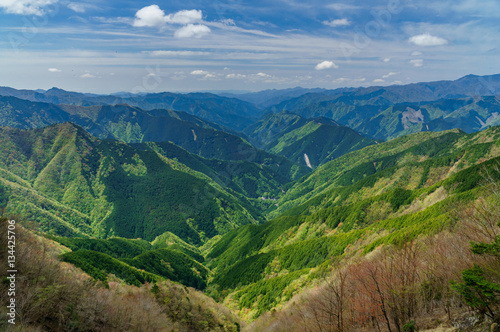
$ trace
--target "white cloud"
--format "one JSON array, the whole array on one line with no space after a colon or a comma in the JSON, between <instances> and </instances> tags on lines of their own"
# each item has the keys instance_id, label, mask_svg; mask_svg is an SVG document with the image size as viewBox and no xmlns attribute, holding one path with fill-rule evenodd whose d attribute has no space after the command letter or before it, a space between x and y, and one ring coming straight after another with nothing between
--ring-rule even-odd
<instances>
[{"instance_id":1,"label":"white cloud","mask_svg":"<svg viewBox=\"0 0 500 332\"><path fill-rule=\"evenodd\" d=\"M193 51L173 51L157 50L155 51L146 51L142 52L145 53L149 54L153 56L201 56L210 54L209 52Z\"/></svg>"},{"instance_id":2,"label":"white cloud","mask_svg":"<svg viewBox=\"0 0 500 332\"><path fill-rule=\"evenodd\" d=\"M340 68L334 62L330 61L324 61L322 62L317 64L315 67L316 70L322 70L326 69L335 68L335 69Z\"/></svg>"},{"instance_id":3,"label":"white cloud","mask_svg":"<svg viewBox=\"0 0 500 332\"><path fill-rule=\"evenodd\" d=\"M336 4L331 4L326 6L327 8L338 11L351 10L355 10L360 8L362 7L351 5L339 3L334 3Z\"/></svg>"},{"instance_id":4,"label":"white cloud","mask_svg":"<svg viewBox=\"0 0 500 332\"><path fill-rule=\"evenodd\" d=\"M184 25L198 22L202 20L202 11L200 10L181 10L179 12L165 16L165 22L170 23L180 24Z\"/></svg>"},{"instance_id":5,"label":"white cloud","mask_svg":"<svg viewBox=\"0 0 500 332\"><path fill-rule=\"evenodd\" d=\"M165 25L166 21L166 16L164 11L160 9L159 5L151 5L146 7L145 7L136 12L134 21L132 26L139 27L161 27Z\"/></svg>"},{"instance_id":6,"label":"white cloud","mask_svg":"<svg viewBox=\"0 0 500 332\"><path fill-rule=\"evenodd\" d=\"M391 59L389 58L383 58L382 61L386 63L391 61Z\"/></svg>"},{"instance_id":7,"label":"white cloud","mask_svg":"<svg viewBox=\"0 0 500 332\"><path fill-rule=\"evenodd\" d=\"M388 78L395 75L399 75L401 73L397 72L390 72L387 74L382 76L382 78Z\"/></svg>"},{"instance_id":8,"label":"white cloud","mask_svg":"<svg viewBox=\"0 0 500 332\"><path fill-rule=\"evenodd\" d=\"M221 19L223 20L219 20L219 22L225 25L230 26L236 26L236 24L234 20L232 19Z\"/></svg>"},{"instance_id":9,"label":"white cloud","mask_svg":"<svg viewBox=\"0 0 500 332\"><path fill-rule=\"evenodd\" d=\"M210 74L206 71L202 70L195 70L190 73L192 75L205 75Z\"/></svg>"},{"instance_id":10,"label":"white cloud","mask_svg":"<svg viewBox=\"0 0 500 332\"><path fill-rule=\"evenodd\" d=\"M198 79L201 80L218 80L218 76L214 73L211 73L207 71L201 70L195 70L190 73L190 74L196 76L202 76Z\"/></svg>"},{"instance_id":11,"label":"white cloud","mask_svg":"<svg viewBox=\"0 0 500 332\"><path fill-rule=\"evenodd\" d=\"M44 7L58 2L58 0L0 0L0 8L4 9L6 13L24 15L35 15L40 16L45 14Z\"/></svg>"},{"instance_id":12,"label":"white cloud","mask_svg":"<svg viewBox=\"0 0 500 332\"><path fill-rule=\"evenodd\" d=\"M226 75L226 78L231 79L241 79L246 78L246 75L242 74L235 74L234 73Z\"/></svg>"},{"instance_id":13,"label":"white cloud","mask_svg":"<svg viewBox=\"0 0 500 332\"><path fill-rule=\"evenodd\" d=\"M97 20L96 21L108 24L117 24L115 23L124 24L128 24L133 25L134 23L134 19L129 17L112 17L114 18L108 17L93 17L93 20Z\"/></svg>"},{"instance_id":14,"label":"white cloud","mask_svg":"<svg viewBox=\"0 0 500 332\"><path fill-rule=\"evenodd\" d=\"M53 73L60 72L61 72L61 70L56 68L49 68L48 71Z\"/></svg>"},{"instance_id":15,"label":"white cloud","mask_svg":"<svg viewBox=\"0 0 500 332\"><path fill-rule=\"evenodd\" d=\"M343 19L338 19L330 21L324 21L322 22L323 24L331 27L346 26L350 25L351 23L352 22L345 18L341 18Z\"/></svg>"},{"instance_id":16,"label":"white cloud","mask_svg":"<svg viewBox=\"0 0 500 332\"><path fill-rule=\"evenodd\" d=\"M82 75L79 77L84 78L89 78L91 79L96 77L96 76L89 73L86 73Z\"/></svg>"},{"instance_id":17,"label":"white cloud","mask_svg":"<svg viewBox=\"0 0 500 332\"><path fill-rule=\"evenodd\" d=\"M256 76L264 78L271 78L272 76L268 74L261 72L260 72L256 74Z\"/></svg>"},{"instance_id":18,"label":"white cloud","mask_svg":"<svg viewBox=\"0 0 500 332\"><path fill-rule=\"evenodd\" d=\"M422 54L423 53L419 51L415 51L411 53L411 56L421 56Z\"/></svg>"},{"instance_id":19,"label":"white cloud","mask_svg":"<svg viewBox=\"0 0 500 332\"><path fill-rule=\"evenodd\" d=\"M422 59L413 59L415 60L410 60L409 63L413 65L415 67L422 67L423 65L424 60Z\"/></svg>"},{"instance_id":20,"label":"white cloud","mask_svg":"<svg viewBox=\"0 0 500 332\"><path fill-rule=\"evenodd\" d=\"M354 79L341 77L341 78L336 79L331 82L338 84L341 84L349 82L349 84L357 83L361 83L366 81L366 78L362 77L363 78L358 78Z\"/></svg>"},{"instance_id":21,"label":"white cloud","mask_svg":"<svg viewBox=\"0 0 500 332\"><path fill-rule=\"evenodd\" d=\"M80 13L85 13L87 10L92 9L97 9L96 6L95 6L88 4L75 2L71 2L67 4L67 7L75 12Z\"/></svg>"},{"instance_id":22,"label":"white cloud","mask_svg":"<svg viewBox=\"0 0 500 332\"><path fill-rule=\"evenodd\" d=\"M199 24L193 25L195 24L189 24L179 29L175 32L174 37L179 38L192 38L190 37L200 38L210 33L211 32L210 28L204 25Z\"/></svg>"},{"instance_id":23,"label":"white cloud","mask_svg":"<svg viewBox=\"0 0 500 332\"><path fill-rule=\"evenodd\" d=\"M340 84L348 81L351 79L340 77L342 78L339 78L333 81L333 83L337 83Z\"/></svg>"},{"instance_id":24,"label":"white cloud","mask_svg":"<svg viewBox=\"0 0 500 332\"><path fill-rule=\"evenodd\" d=\"M372 83L383 83L386 81L382 79L376 79L372 81L374 82Z\"/></svg>"},{"instance_id":25,"label":"white cloud","mask_svg":"<svg viewBox=\"0 0 500 332\"><path fill-rule=\"evenodd\" d=\"M210 28L202 24L192 24L202 21L202 10L182 10L173 14L166 15L164 11L157 5L150 5L139 10L135 15L135 19L132 26L139 27L153 27L162 28L167 24L178 24L183 26L176 31L174 35L177 38L189 38L193 37L198 38L205 36L211 32Z\"/></svg>"},{"instance_id":26,"label":"white cloud","mask_svg":"<svg viewBox=\"0 0 500 332\"><path fill-rule=\"evenodd\" d=\"M409 42L418 46L438 46L445 45L449 42L447 40L440 37L429 35L431 34L425 33L427 34L424 34L413 36L409 38Z\"/></svg>"}]
</instances>

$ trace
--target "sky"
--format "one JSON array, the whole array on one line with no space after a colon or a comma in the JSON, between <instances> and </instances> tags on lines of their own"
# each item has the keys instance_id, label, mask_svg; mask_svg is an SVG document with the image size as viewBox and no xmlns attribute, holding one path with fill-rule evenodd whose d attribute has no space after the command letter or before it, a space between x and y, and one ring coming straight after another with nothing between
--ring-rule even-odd
<instances>
[{"instance_id":1,"label":"sky","mask_svg":"<svg viewBox=\"0 0 500 332\"><path fill-rule=\"evenodd\" d=\"M440 80L453 80L469 74L484 75L500 73L500 0L368 0L330 1L310 0L303 2L296 0L218 0L210 1L188 0L123 0L99 0L70 1L62 0L0 0L0 85L23 89L49 89L53 86L67 90L96 93L132 92L137 93L167 91L177 92L200 91L253 91L296 87L329 88L401 84Z\"/></svg>"}]
</instances>

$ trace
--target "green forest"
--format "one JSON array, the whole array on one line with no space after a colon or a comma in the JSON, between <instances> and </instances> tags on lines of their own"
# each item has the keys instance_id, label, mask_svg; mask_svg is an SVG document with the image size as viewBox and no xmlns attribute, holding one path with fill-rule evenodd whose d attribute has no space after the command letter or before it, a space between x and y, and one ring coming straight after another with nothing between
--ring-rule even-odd
<instances>
[{"instance_id":1,"label":"green forest","mask_svg":"<svg viewBox=\"0 0 500 332\"><path fill-rule=\"evenodd\" d=\"M497 331L500 317L500 127L495 126L498 100L492 96L436 98L416 101L383 91L347 91L307 93L266 105L207 94L137 96L127 104L108 104L105 97L64 94L65 104L51 103L0 95L0 215L0 244L7 248L8 220L16 220L16 246L20 275L18 290L20 327L13 329L0 319L0 326L8 331L371 331ZM460 118L460 124L472 121L472 113L486 125L470 124L452 127L450 119ZM164 110L174 98L179 102L179 109ZM3 276L0 292L7 292L10 282ZM5 317L7 300L3 299L1 313ZM0 259L5 266L7 254L2 250ZM240 114L231 107L243 107Z\"/></svg>"}]
</instances>

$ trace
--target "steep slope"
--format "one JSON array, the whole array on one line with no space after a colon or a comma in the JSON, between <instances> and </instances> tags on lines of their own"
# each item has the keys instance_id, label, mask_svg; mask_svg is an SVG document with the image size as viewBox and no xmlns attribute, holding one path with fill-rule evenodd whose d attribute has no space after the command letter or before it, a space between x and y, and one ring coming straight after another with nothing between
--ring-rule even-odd
<instances>
[{"instance_id":1,"label":"steep slope","mask_svg":"<svg viewBox=\"0 0 500 332\"><path fill-rule=\"evenodd\" d=\"M247 318L256 317L289 300L297 291L323 275L330 267L331 257L337 257L367 254L381 245L400 244L422 235L430 235L441 231L452 224L449 212L459 205L466 204L483 190L481 173L488 171L494 181L500 181L500 173L493 171L500 161L500 128L496 127L471 135L456 131L441 133L419 133L353 152L324 165L298 184L309 183L310 187L302 187L301 193L312 192L302 199L299 195L289 206L293 208L264 225L249 225L230 232L214 245L207 256L208 264L216 273L211 288L214 295L221 298Z\"/></svg>"},{"instance_id":2,"label":"steep slope","mask_svg":"<svg viewBox=\"0 0 500 332\"><path fill-rule=\"evenodd\" d=\"M257 223L261 218L256 210L226 191L207 176L192 170L151 150L136 149L124 143L97 139L91 136L81 128L69 123L64 123L40 129L24 130L5 127L0 129L0 180L11 192L6 212L15 213L39 223L44 231L60 234L75 235L91 235L101 237L116 235L129 238L143 238L151 240L168 230L189 242L198 244L205 240L246 223Z\"/></svg>"},{"instance_id":3,"label":"steep slope","mask_svg":"<svg viewBox=\"0 0 500 332\"><path fill-rule=\"evenodd\" d=\"M237 330L242 322L229 310L195 289L161 278L154 284L147 284L136 286L127 285L125 281L110 274L106 283L94 282L88 274L73 265L60 262L60 255L74 254L80 251L70 252L55 242L39 236L21 226L22 220L17 218L16 229L16 256L23 259L16 260L16 267L20 272L16 281L16 325L8 324L6 318L0 322L0 330L5 331L97 331L101 330L117 332L134 330L149 331L228 331ZM7 248L7 221L3 217L0 221L0 244ZM7 318L9 297L2 295L0 314ZM8 293L9 283L2 282L0 286L0 292ZM7 262L7 250L1 250L0 255L2 262ZM130 267L138 276L147 273ZM2 268L7 268L6 263L2 263Z\"/></svg>"},{"instance_id":4,"label":"steep slope","mask_svg":"<svg viewBox=\"0 0 500 332\"><path fill-rule=\"evenodd\" d=\"M131 145L137 149L152 150L157 152L171 160L175 160L193 170L204 174L208 176L218 184L225 188L228 188L245 196L253 198L264 196L267 194L274 193L282 188L285 184L289 182L289 179L274 172L268 167L264 167L255 163L243 160L239 161L229 161L214 159L207 159L191 153L170 142L151 142Z\"/></svg>"},{"instance_id":5,"label":"steep slope","mask_svg":"<svg viewBox=\"0 0 500 332\"><path fill-rule=\"evenodd\" d=\"M262 120L246 128L245 132L255 144L262 146L265 150L275 154L283 156L295 162L309 167L314 168L349 152L357 150L369 145L377 143L376 141L363 136L351 129L340 125L334 121L327 118L305 119L295 114L284 111L277 114L269 114Z\"/></svg>"},{"instance_id":6,"label":"steep slope","mask_svg":"<svg viewBox=\"0 0 500 332\"><path fill-rule=\"evenodd\" d=\"M280 176L290 180L299 178L308 172L307 167L297 165L283 157L277 156L255 148L250 144L238 136L222 131L221 127L186 113L163 110L146 111L139 108L126 105L84 107L63 105L59 106L43 103L36 103L10 97L0 97L0 111L4 115L0 120L0 125L8 125L20 128L37 128L49 124L71 121L81 126L95 136L102 138L113 138L132 143L152 141L158 142L171 141L191 152L206 158L252 162L267 167Z\"/></svg>"},{"instance_id":7,"label":"steep slope","mask_svg":"<svg viewBox=\"0 0 500 332\"><path fill-rule=\"evenodd\" d=\"M281 136L295 129L297 129L305 125L308 121L304 118L294 113L283 111L277 114L269 113L262 119L250 125L243 130L243 133L248 136L251 142L258 147L264 147L274 141Z\"/></svg>"}]
</instances>

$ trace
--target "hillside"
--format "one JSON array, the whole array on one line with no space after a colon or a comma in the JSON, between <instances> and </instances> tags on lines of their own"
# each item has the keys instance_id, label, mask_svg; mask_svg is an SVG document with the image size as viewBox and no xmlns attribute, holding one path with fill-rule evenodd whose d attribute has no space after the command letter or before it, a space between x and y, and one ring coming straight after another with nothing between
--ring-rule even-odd
<instances>
[{"instance_id":1,"label":"hillside","mask_svg":"<svg viewBox=\"0 0 500 332\"><path fill-rule=\"evenodd\" d=\"M113 331L173 331L230 331L239 329L242 322L229 310L195 289L159 277L155 284L139 284L135 286L128 285L116 276L110 275L106 281L96 283L87 272L70 264L61 262L61 254L64 260L82 251L73 251L22 227L18 218L16 226L16 256L20 259L15 263L23 278L16 279L16 295L17 305L16 312L20 317L13 326L4 319L0 322L0 330L5 331L96 331L100 330ZM0 221L0 245L7 247L7 221L3 217ZM8 296L2 296L0 313L7 318ZM1 250L2 268L7 268L7 251ZM122 241L120 242L127 250L139 241ZM137 276L147 274L137 269L129 268L129 278L134 272ZM7 294L9 284L4 282L0 286L1 291Z\"/></svg>"},{"instance_id":2,"label":"hillside","mask_svg":"<svg viewBox=\"0 0 500 332\"><path fill-rule=\"evenodd\" d=\"M20 294L21 330L69 330L240 331L375 331L460 330L471 332L487 330L500 321L500 223L500 125L497 76L485 77L469 76L456 81L426 83L404 86L337 89L295 89L248 94L244 97L264 105L280 100L265 117L256 109L231 110L246 127L233 126L239 133L226 128L221 118L214 123L192 114L213 110L219 102L224 110L209 116L224 117L237 102L207 94L155 94L143 95L119 94L118 100L136 100L137 106L120 103L104 105L108 97L52 89L45 92L0 88L1 93L52 102L32 101L11 96L0 97L0 209L0 214L19 221L19 248ZM189 113L176 110L166 102L192 108ZM7 222L0 217L0 233L5 233ZM75 104L53 104L67 99ZM160 108L144 109L156 103ZM97 104L79 105L93 100Z\"/></svg>"},{"instance_id":3,"label":"hillside","mask_svg":"<svg viewBox=\"0 0 500 332\"><path fill-rule=\"evenodd\" d=\"M332 97L312 95L306 95L273 107L271 111L279 112L284 109L301 116L310 118L323 116L349 127L365 135L379 139L387 139L422 131L438 131L459 128L468 133L476 132L497 124L500 105L498 98L494 96L454 99L446 99L428 102L424 101L416 103L404 102L395 104L379 96L381 91L375 91L376 96L367 100L355 98L351 96L338 96Z\"/></svg>"},{"instance_id":4,"label":"hillside","mask_svg":"<svg viewBox=\"0 0 500 332\"><path fill-rule=\"evenodd\" d=\"M357 150L372 144L376 144L376 141L363 136L351 129L340 125L332 120L324 118L309 119L305 119L297 115L285 111L278 114L269 114L262 120L248 127L244 132L250 137L253 142L267 151L274 154L283 156L290 160L312 168L316 167L341 156L349 152Z\"/></svg>"},{"instance_id":5,"label":"hillside","mask_svg":"<svg viewBox=\"0 0 500 332\"><path fill-rule=\"evenodd\" d=\"M457 131L438 133L420 133L365 148L348 154L322 166L290 188L286 195L278 203L278 209L270 214L276 218L263 225L249 225L230 232L221 238L207 255L207 265L215 271L212 293L247 318L255 318L274 308L279 307L330 269L332 259L367 254L382 246L397 246L422 236L431 236L453 226L450 213L458 206L468 204L483 190L481 184L486 169L498 182L500 178L495 168L500 161L500 128L496 127L486 131L470 135Z\"/></svg>"},{"instance_id":6,"label":"hillside","mask_svg":"<svg viewBox=\"0 0 500 332\"><path fill-rule=\"evenodd\" d=\"M40 129L24 130L5 127L0 130L1 159L0 164L0 182L11 192L5 213L16 214L37 222L45 232L63 235L90 235L100 237L115 235L131 238L143 238L151 240L162 233L170 231L186 241L199 244L207 239L246 223L257 223L263 220L258 211L246 202L241 201L205 175L192 170L151 150L137 149L119 141L100 140L91 136L81 128L70 123L64 123Z\"/></svg>"},{"instance_id":7,"label":"hillside","mask_svg":"<svg viewBox=\"0 0 500 332\"><path fill-rule=\"evenodd\" d=\"M170 141L193 153L209 159L213 158L227 160L252 162L269 168L279 176L290 180L299 178L308 172L307 167L298 165L282 157L273 155L264 151L257 149L240 137L223 131L219 126L186 113L163 110L146 111L139 108L126 105L104 106L91 106L87 107L63 105L59 106L45 103L35 103L11 97L0 97L0 125L10 126L25 129L42 127L50 124L71 121L82 127L94 136L102 138L113 138L129 143Z\"/></svg>"}]
</instances>

